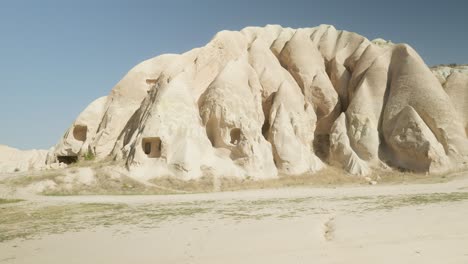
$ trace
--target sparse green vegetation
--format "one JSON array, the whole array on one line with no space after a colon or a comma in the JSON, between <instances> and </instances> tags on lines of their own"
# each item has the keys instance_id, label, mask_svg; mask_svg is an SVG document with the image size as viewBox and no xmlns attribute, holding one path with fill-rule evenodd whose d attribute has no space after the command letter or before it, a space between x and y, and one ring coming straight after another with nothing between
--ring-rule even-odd
<instances>
[{"instance_id":1,"label":"sparse green vegetation","mask_svg":"<svg viewBox=\"0 0 468 264\"><path fill-rule=\"evenodd\" d=\"M199 179L184 180L173 177L164 177L156 178L149 181L153 184L159 186L165 189L172 189L176 191L180 191L192 193L208 192L212 192L215 187L214 183L215 183L213 176L204 176ZM174 193L179 193L177 192L171 192Z\"/></svg>"},{"instance_id":2,"label":"sparse green vegetation","mask_svg":"<svg viewBox=\"0 0 468 264\"><path fill-rule=\"evenodd\" d=\"M190 180L186 181L172 177L164 177L152 179L151 183L162 187L192 193L220 191L230 191L256 189L269 189L287 187L312 186L323 187L327 187L343 185L358 185L367 183L362 177L358 177L342 173L338 168L329 167L313 174L306 174L294 176L289 176L281 175L277 178L270 179L256 180L249 177L245 178L225 177L215 179L213 176L205 176L197 180Z\"/></svg>"},{"instance_id":3,"label":"sparse green vegetation","mask_svg":"<svg viewBox=\"0 0 468 264\"><path fill-rule=\"evenodd\" d=\"M76 184L69 186L60 181L60 178L56 178L55 182L59 184L56 188L46 190L41 194L54 196L75 195L126 195L143 194L141 195L150 194L165 194L169 193L143 184L138 182L127 176L113 177L104 171L99 170L94 174L95 182L89 185L81 184Z\"/></svg>"},{"instance_id":4,"label":"sparse green vegetation","mask_svg":"<svg viewBox=\"0 0 468 264\"><path fill-rule=\"evenodd\" d=\"M453 68L462 67L468 66L468 64L460 64L454 63L450 63L448 64L440 64L431 66L430 68L433 69L440 67L449 67Z\"/></svg>"},{"instance_id":5,"label":"sparse green vegetation","mask_svg":"<svg viewBox=\"0 0 468 264\"><path fill-rule=\"evenodd\" d=\"M83 156L83 157L85 161L91 161L95 160L95 154L93 152L89 151Z\"/></svg>"},{"instance_id":6,"label":"sparse green vegetation","mask_svg":"<svg viewBox=\"0 0 468 264\"><path fill-rule=\"evenodd\" d=\"M382 171L375 170L370 177L376 180L381 184L404 184L415 183L420 184L443 183L452 180L460 174L466 172L466 168L462 168L455 171L449 171L445 173L437 174L427 174L410 172L406 171L386 170L380 170Z\"/></svg>"},{"instance_id":7,"label":"sparse green vegetation","mask_svg":"<svg viewBox=\"0 0 468 264\"><path fill-rule=\"evenodd\" d=\"M35 182L38 182L48 180L54 180L59 176L63 175L63 171L57 170L49 170L51 171L46 171L32 174L28 175L19 175L14 177L8 178L0 182L1 183L12 186L19 187L24 187Z\"/></svg>"},{"instance_id":8,"label":"sparse green vegetation","mask_svg":"<svg viewBox=\"0 0 468 264\"><path fill-rule=\"evenodd\" d=\"M81 204L59 205L39 207L35 207L25 204L0 208L2 213L0 215L0 242L16 238L29 238L35 235L45 233L60 233L69 230L75 230L93 226L94 224L99 225L103 225L109 217L113 216L118 211L124 208L126 205L112 204L105 204L92 203L88 204Z\"/></svg>"},{"instance_id":9,"label":"sparse green vegetation","mask_svg":"<svg viewBox=\"0 0 468 264\"><path fill-rule=\"evenodd\" d=\"M17 203L25 200L19 199L6 199L0 198L0 204L4 204Z\"/></svg>"},{"instance_id":10,"label":"sparse green vegetation","mask_svg":"<svg viewBox=\"0 0 468 264\"><path fill-rule=\"evenodd\" d=\"M0 200L0 242L17 238L31 238L42 234L59 233L99 227L107 227L115 225L129 225L136 228L155 228L164 222L191 218L224 219L236 221L253 220L260 220L265 218L288 219L313 214L324 215L336 210L344 212L363 213L379 210L393 210L401 207L414 206L447 202L458 202L468 200L468 192L453 192L451 193L440 193L405 195L324 197L317 196L290 198L283 199L279 198L251 200L237 200L227 201L209 200L185 202L150 203L131 205L116 203L84 203L46 204L39 205L32 202L18 202L22 200Z\"/></svg>"},{"instance_id":11,"label":"sparse green vegetation","mask_svg":"<svg viewBox=\"0 0 468 264\"><path fill-rule=\"evenodd\" d=\"M31 238L39 234L61 233L71 230L80 230L88 228L103 227L119 224L123 224L148 227L149 226L154 227L162 221L183 217L190 217L197 214L207 213L210 208L205 206L211 203L176 203L168 205L162 204L147 204L131 207L125 204L91 203L86 203L38 206L28 203L16 206L0 207L1 212L0 217L0 242L17 238Z\"/></svg>"},{"instance_id":12,"label":"sparse green vegetation","mask_svg":"<svg viewBox=\"0 0 468 264\"><path fill-rule=\"evenodd\" d=\"M289 187L334 187L346 185L367 185L369 181L362 177L345 174L338 168L328 167L316 173L293 176L280 175L278 178L258 180L250 178L240 178L228 177L216 178L210 175L204 176L199 179L184 180L174 177L162 177L151 179L147 185L113 169L105 162L103 166L96 162L90 167L79 163L66 169L50 170L27 175L16 175L0 182L8 186L19 187L25 187L31 184L43 181L52 181L52 187L44 190L42 194L55 196L66 195L156 195L190 193L197 193L259 189L271 189ZM369 178L376 181L380 184L434 183L448 182L457 176L457 172L435 175L420 174L387 169L389 170L375 170ZM87 167L93 170L95 180L91 183L85 184L77 182L70 183L69 174L79 174L80 170ZM82 161L87 164L92 161Z\"/></svg>"},{"instance_id":13,"label":"sparse green vegetation","mask_svg":"<svg viewBox=\"0 0 468 264\"><path fill-rule=\"evenodd\" d=\"M453 192L451 193L442 193L420 194L412 195L390 196L380 196L376 197L375 201L368 202L368 204L373 203L371 207L372 210L388 209L393 209L401 207L422 205L438 203L449 202L456 202L466 200L468 200L468 192Z\"/></svg>"}]
</instances>

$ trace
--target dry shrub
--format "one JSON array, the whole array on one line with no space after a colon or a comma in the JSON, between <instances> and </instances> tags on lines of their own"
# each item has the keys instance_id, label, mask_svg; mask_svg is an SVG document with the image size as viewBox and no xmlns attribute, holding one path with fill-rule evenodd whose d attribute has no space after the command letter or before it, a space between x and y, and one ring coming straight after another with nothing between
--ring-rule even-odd
<instances>
[{"instance_id":1,"label":"dry shrub","mask_svg":"<svg viewBox=\"0 0 468 264\"><path fill-rule=\"evenodd\" d=\"M202 192L225 191L230 191L252 189L267 189L287 187L310 186L336 186L346 184L365 184L366 182L363 178L346 174L342 170L331 167L327 167L316 173L312 174L305 174L293 176L285 175L280 175L279 177L270 179L254 179L250 177L245 178L229 177L222 177L216 178L210 175L204 176L199 179L184 180L173 177L163 177L150 180L151 183L161 187L186 192Z\"/></svg>"}]
</instances>

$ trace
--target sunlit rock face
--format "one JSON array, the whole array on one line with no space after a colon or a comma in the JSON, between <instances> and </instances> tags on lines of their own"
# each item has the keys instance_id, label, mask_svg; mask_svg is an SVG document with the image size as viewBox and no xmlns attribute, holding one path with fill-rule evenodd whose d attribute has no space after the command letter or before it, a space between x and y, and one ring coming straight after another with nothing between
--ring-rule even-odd
<instances>
[{"instance_id":1,"label":"sunlit rock face","mask_svg":"<svg viewBox=\"0 0 468 264\"><path fill-rule=\"evenodd\" d=\"M342 168L344 172L357 175L366 175L382 165L418 172L442 172L461 166L466 160L468 153L468 71L449 68L429 69L416 52L407 44L395 44L379 39L371 41L355 33L336 30L333 26L323 25L313 28L293 29L270 25L264 27L249 27L239 31L221 31L206 46L178 55L162 55L135 66L113 89L109 95L93 102L77 119L49 155L49 163L65 157L80 157L90 153L100 159L109 158L124 162L132 173L144 175L148 177L171 176L187 179L198 178L205 175L263 178L318 172L327 164Z\"/></svg>"}]
</instances>

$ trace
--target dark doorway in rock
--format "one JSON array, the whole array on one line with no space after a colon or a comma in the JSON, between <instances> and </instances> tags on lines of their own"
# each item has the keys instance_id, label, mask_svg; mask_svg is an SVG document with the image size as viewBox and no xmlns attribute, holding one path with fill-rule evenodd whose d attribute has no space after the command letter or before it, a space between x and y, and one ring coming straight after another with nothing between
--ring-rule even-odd
<instances>
[{"instance_id":1,"label":"dark doorway in rock","mask_svg":"<svg viewBox=\"0 0 468 264\"><path fill-rule=\"evenodd\" d=\"M240 142L241 132L242 131L238 128L233 128L232 130L231 128L230 135L230 139L231 137L230 143L236 145Z\"/></svg>"},{"instance_id":2,"label":"dark doorway in rock","mask_svg":"<svg viewBox=\"0 0 468 264\"><path fill-rule=\"evenodd\" d=\"M73 135L76 140L84 142L87 138L87 126L83 125L75 125L73 131Z\"/></svg>"},{"instance_id":3,"label":"dark doorway in rock","mask_svg":"<svg viewBox=\"0 0 468 264\"><path fill-rule=\"evenodd\" d=\"M268 119L265 119L264 123L262 127L262 134L267 141L268 139L268 137L270 128L270 124Z\"/></svg>"},{"instance_id":4,"label":"dark doorway in rock","mask_svg":"<svg viewBox=\"0 0 468 264\"><path fill-rule=\"evenodd\" d=\"M144 152L147 156L148 155L151 153L151 142L146 142L144 145Z\"/></svg>"},{"instance_id":5,"label":"dark doorway in rock","mask_svg":"<svg viewBox=\"0 0 468 264\"><path fill-rule=\"evenodd\" d=\"M64 163L68 165L71 164L76 163L78 160L78 156L57 156L57 159L59 163Z\"/></svg>"},{"instance_id":6,"label":"dark doorway in rock","mask_svg":"<svg viewBox=\"0 0 468 264\"><path fill-rule=\"evenodd\" d=\"M146 137L148 138L143 138L142 143L143 150L146 155L150 158L159 158L161 157L162 147L162 142L160 138L161 137Z\"/></svg>"}]
</instances>

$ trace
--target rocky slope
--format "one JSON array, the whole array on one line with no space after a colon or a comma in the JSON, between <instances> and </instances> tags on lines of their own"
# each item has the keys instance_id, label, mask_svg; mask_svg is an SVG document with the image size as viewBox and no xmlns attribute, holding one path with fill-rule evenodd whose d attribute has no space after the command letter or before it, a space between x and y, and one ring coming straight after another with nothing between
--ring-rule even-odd
<instances>
[{"instance_id":1,"label":"rocky slope","mask_svg":"<svg viewBox=\"0 0 468 264\"><path fill-rule=\"evenodd\" d=\"M168 54L145 61L135 67L114 87L109 95L96 100L82 112L50 154L47 162L68 161L90 153L99 159L110 158L125 162L132 174L148 177L172 175L187 179L200 177L205 174L261 178L275 177L279 174L293 175L316 172L326 164L342 167L345 172L357 175L367 175L374 169L388 166L418 172L441 172L462 166L466 162L468 154L468 74L449 69L436 70L434 75L416 52L407 44L395 44L379 39L371 41L362 36L326 25L313 28L292 29L269 25L263 28L249 27L239 31L221 31L205 46L180 55Z\"/></svg>"}]
</instances>

